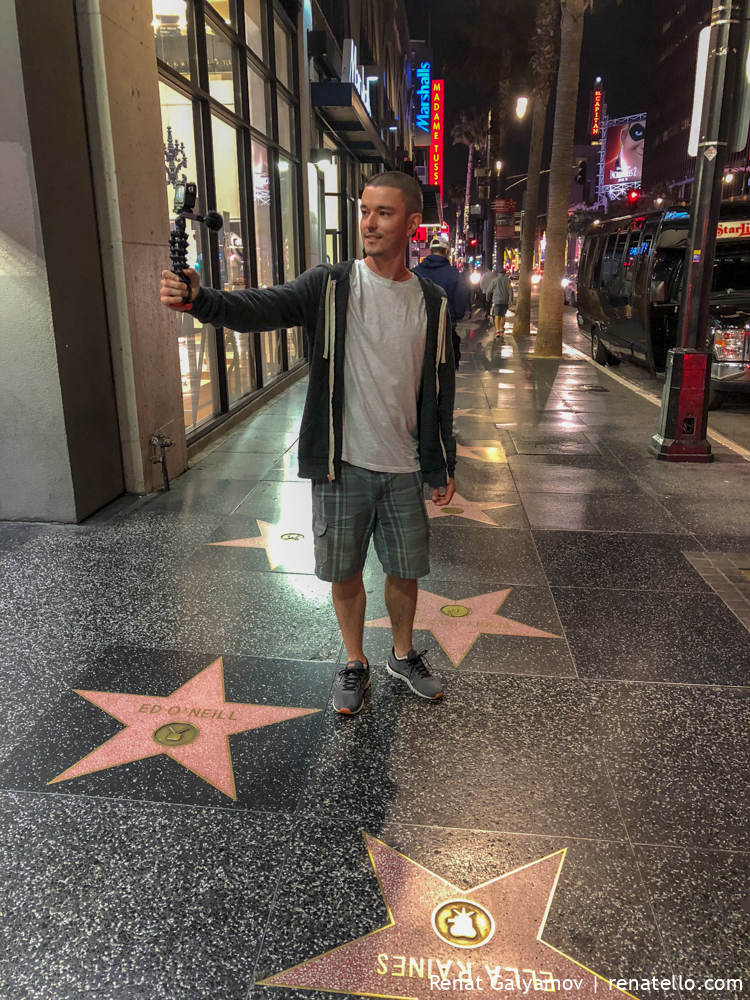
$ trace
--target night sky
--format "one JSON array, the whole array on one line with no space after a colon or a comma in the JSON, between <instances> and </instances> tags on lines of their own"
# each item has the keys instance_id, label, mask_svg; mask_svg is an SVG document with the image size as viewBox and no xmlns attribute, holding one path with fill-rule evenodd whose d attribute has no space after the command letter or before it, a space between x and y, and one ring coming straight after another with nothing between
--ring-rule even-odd
<instances>
[{"instance_id":1,"label":"night sky","mask_svg":"<svg viewBox=\"0 0 750 1000\"><path fill-rule=\"evenodd\" d=\"M646 112L649 87L651 38L655 19L651 10L654 0L622 0L621 5L612 0L595 0L593 14L587 15L582 49L580 94L576 142L587 142L586 134L590 91L598 74L603 77L609 116L617 117ZM446 77L446 97L445 192L451 184L466 182L467 147L451 145L450 132L461 111L471 107L488 108L487 98L479 88L443 73L441 66L447 46L453 44L456 21L436 16L432 18L431 30L435 64L434 75ZM526 173L530 124L529 120L511 124L508 175ZM428 38L428 16L435 8L434 0L405 0L411 38ZM545 168L549 166L554 106L554 92L550 104ZM457 0L455 7L459 19L462 3ZM524 188L515 188L516 198Z\"/></svg>"}]
</instances>

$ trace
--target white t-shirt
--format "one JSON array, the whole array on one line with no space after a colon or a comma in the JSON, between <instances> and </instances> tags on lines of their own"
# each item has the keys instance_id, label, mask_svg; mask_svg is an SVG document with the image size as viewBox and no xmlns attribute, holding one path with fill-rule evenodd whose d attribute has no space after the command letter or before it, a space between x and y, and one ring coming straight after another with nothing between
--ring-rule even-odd
<instances>
[{"instance_id":1,"label":"white t-shirt","mask_svg":"<svg viewBox=\"0 0 750 1000\"><path fill-rule=\"evenodd\" d=\"M417 431L417 402L426 341L427 317L421 284L415 275L402 282L386 279L374 273L363 260L356 260L351 270L345 354L343 435L342 459L352 465L374 471L393 473L411 473L419 470Z\"/></svg>"}]
</instances>

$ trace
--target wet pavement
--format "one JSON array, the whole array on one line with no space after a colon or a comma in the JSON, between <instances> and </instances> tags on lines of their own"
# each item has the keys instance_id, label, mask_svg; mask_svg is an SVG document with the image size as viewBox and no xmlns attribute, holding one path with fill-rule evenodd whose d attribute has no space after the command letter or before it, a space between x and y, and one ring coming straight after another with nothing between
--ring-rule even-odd
<instances>
[{"instance_id":1,"label":"wet pavement","mask_svg":"<svg viewBox=\"0 0 750 1000\"><path fill-rule=\"evenodd\" d=\"M81 526L0 524L0 661L7 705L0 727L0 906L5 932L0 950L0 996L5 1000L236 1000L355 994L403 998L433 995L431 975L479 977L486 992L556 992L568 998L614 992L610 978L633 995L739 997L748 987L750 629L750 462L721 444L710 467L658 464L646 450L659 412L651 402L574 352L559 361L533 359L533 342L497 341L482 323L467 323L457 387L458 494L450 508L432 517L432 573L421 581L416 640L446 682L442 703L423 703L390 679L383 668L389 642L380 566L371 551L365 573L368 601L365 647L373 666L373 686L362 715L345 719L330 712L330 689L343 652L327 587L313 576L309 485L297 479L295 450L306 384L288 390L207 453L163 495L119 501Z\"/></svg>"}]
</instances>

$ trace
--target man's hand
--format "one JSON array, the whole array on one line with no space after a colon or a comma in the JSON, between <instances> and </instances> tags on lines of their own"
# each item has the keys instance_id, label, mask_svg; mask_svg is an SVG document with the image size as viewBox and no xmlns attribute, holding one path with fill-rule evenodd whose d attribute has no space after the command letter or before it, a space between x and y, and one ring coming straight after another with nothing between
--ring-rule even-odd
<instances>
[{"instance_id":1,"label":"man's hand","mask_svg":"<svg viewBox=\"0 0 750 1000\"><path fill-rule=\"evenodd\" d=\"M450 478L446 487L433 488L432 499L433 503L438 506L445 506L451 501L456 492L455 478Z\"/></svg>"},{"instance_id":2,"label":"man's hand","mask_svg":"<svg viewBox=\"0 0 750 1000\"><path fill-rule=\"evenodd\" d=\"M173 272L164 270L162 274L160 293L160 297L162 304L176 311L184 311L192 307L185 302L186 285ZM200 279L195 269L185 269L184 274L189 279L190 303L194 301L200 288Z\"/></svg>"}]
</instances>

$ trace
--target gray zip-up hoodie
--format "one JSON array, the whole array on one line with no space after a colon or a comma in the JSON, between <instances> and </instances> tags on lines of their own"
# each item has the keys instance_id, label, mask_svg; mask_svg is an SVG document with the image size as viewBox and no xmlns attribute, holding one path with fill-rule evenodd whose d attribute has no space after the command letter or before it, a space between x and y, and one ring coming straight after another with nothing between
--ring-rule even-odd
<instances>
[{"instance_id":1,"label":"gray zip-up hoodie","mask_svg":"<svg viewBox=\"0 0 750 1000\"><path fill-rule=\"evenodd\" d=\"M304 326L308 340L309 381L299 440L299 476L315 480L336 480L340 474L343 431L344 363L351 260L334 265L318 265L285 284L268 288L226 292L202 287L193 304L192 315L200 322L241 332L256 332L296 326ZM427 333L418 400L418 444L420 467L428 485L442 487L455 472L456 448L452 430L455 384L455 367L446 293L432 282L417 275L423 291L427 316Z\"/></svg>"}]
</instances>

